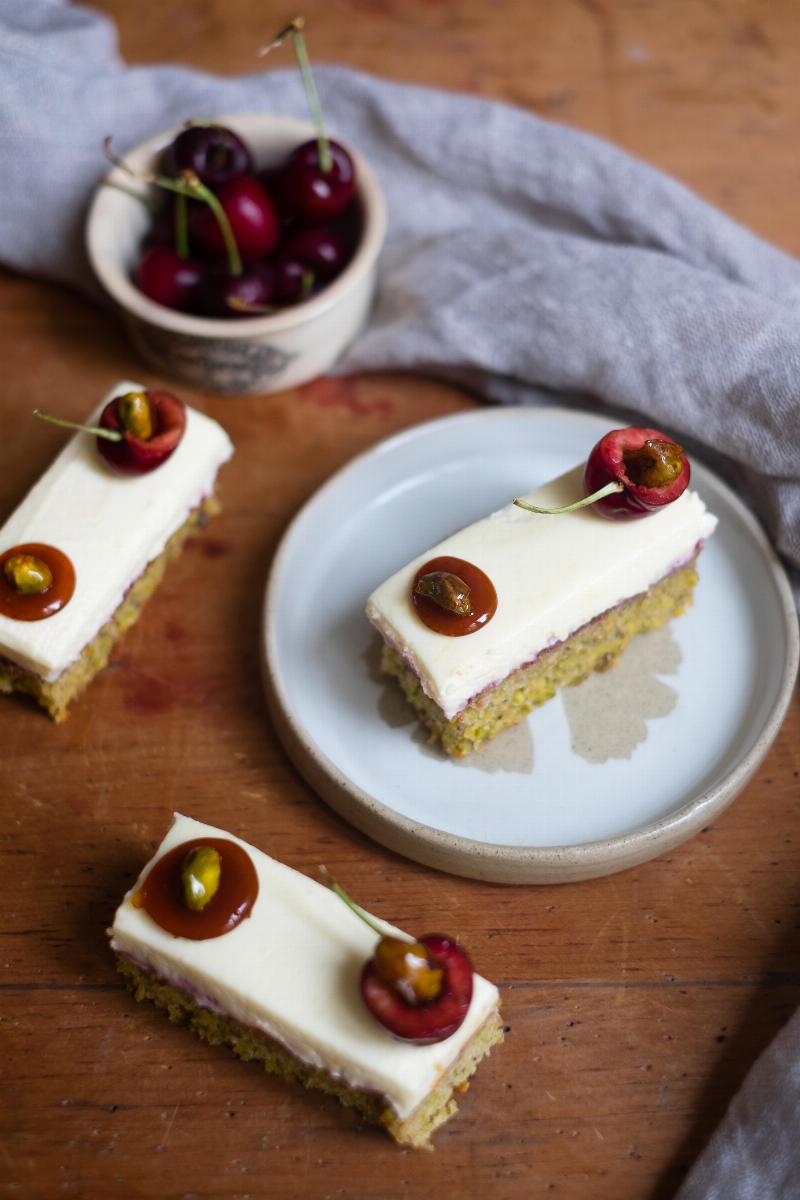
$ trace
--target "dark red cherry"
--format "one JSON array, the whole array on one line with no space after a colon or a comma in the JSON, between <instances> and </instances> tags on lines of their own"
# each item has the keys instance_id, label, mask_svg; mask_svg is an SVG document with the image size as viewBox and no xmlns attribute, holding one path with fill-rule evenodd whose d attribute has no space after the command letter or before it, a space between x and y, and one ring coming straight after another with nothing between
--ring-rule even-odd
<instances>
[{"instance_id":1,"label":"dark red cherry","mask_svg":"<svg viewBox=\"0 0 800 1200\"><path fill-rule=\"evenodd\" d=\"M105 461L117 472L129 475L138 475L154 470L167 460L177 447L184 433L186 422L186 409L182 401L170 393L152 390L127 393L113 399L104 407L98 423L100 427L122 435L121 441L110 441L102 437L96 439L97 449Z\"/></svg>"},{"instance_id":2,"label":"dark red cherry","mask_svg":"<svg viewBox=\"0 0 800 1200\"><path fill-rule=\"evenodd\" d=\"M402 943L401 939L386 937L379 942L375 957L365 964L361 977L361 994L371 1014L397 1038L422 1045L440 1042L451 1036L462 1024L469 1009L473 988L473 969L467 953L458 943L443 935L429 934L419 939L417 943ZM427 958L427 963L418 961L421 950ZM381 943L398 943L386 947L384 951Z\"/></svg>"},{"instance_id":3,"label":"dark red cherry","mask_svg":"<svg viewBox=\"0 0 800 1200\"><path fill-rule=\"evenodd\" d=\"M204 269L203 265L191 259L183 259L168 245L153 245L143 253L135 272L134 280L138 288L150 299L169 308L181 311L190 311L194 308L198 285L203 275Z\"/></svg>"},{"instance_id":4,"label":"dark red cherry","mask_svg":"<svg viewBox=\"0 0 800 1200\"><path fill-rule=\"evenodd\" d=\"M229 222L241 256L247 262L264 257L274 249L280 237L279 219L274 204L256 179L249 176L242 176L222 185L216 193ZM205 205L192 208L189 215L189 236L191 246L204 255L213 258L226 258L226 247L219 225L211 208Z\"/></svg>"},{"instance_id":5,"label":"dark red cherry","mask_svg":"<svg viewBox=\"0 0 800 1200\"><path fill-rule=\"evenodd\" d=\"M314 274L297 258L289 257L280 251L274 260L276 275L275 302L280 305L289 305L294 304L307 298L314 284Z\"/></svg>"},{"instance_id":6,"label":"dark red cherry","mask_svg":"<svg viewBox=\"0 0 800 1200\"><path fill-rule=\"evenodd\" d=\"M186 170L192 170L203 183L214 189L233 179L253 173L253 163L250 151L242 140L232 130L216 125L191 125L183 130L165 150L162 161L163 174L174 177Z\"/></svg>"},{"instance_id":7,"label":"dark red cherry","mask_svg":"<svg viewBox=\"0 0 800 1200\"><path fill-rule=\"evenodd\" d=\"M206 315L217 317L235 317L264 315L260 310L278 303L276 295L277 271L273 264L258 262L245 267L241 275L231 275L229 271L221 266L209 269L199 290L199 306Z\"/></svg>"},{"instance_id":8,"label":"dark red cherry","mask_svg":"<svg viewBox=\"0 0 800 1200\"><path fill-rule=\"evenodd\" d=\"M281 255L298 261L313 272L315 279L330 280L340 273L349 257L346 245L342 238L332 231L324 228L313 228L295 231L286 238L281 248Z\"/></svg>"},{"instance_id":9,"label":"dark red cherry","mask_svg":"<svg viewBox=\"0 0 800 1200\"><path fill-rule=\"evenodd\" d=\"M593 507L605 516L614 519L630 519L643 517L677 499L686 489L690 480L690 463L683 449L664 434L652 428L629 427L611 431L600 440L590 453L583 478L588 496L614 481L623 484L622 490L603 497Z\"/></svg>"},{"instance_id":10,"label":"dark red cherry","mask_svg":"<svg viewBox=\"0 0 800 1200\"><path fill-rule=\"evenodd\" d=\"M352 160L346 150L333 140L329 142L332 161L330 169L324 172L320 166L318 142L314 139L298 146L290 155L279 179L279 200L283 213L301 226L311 226L325 224L343 213L355 196L355 173Z\"/></svg>"}]
</instances>

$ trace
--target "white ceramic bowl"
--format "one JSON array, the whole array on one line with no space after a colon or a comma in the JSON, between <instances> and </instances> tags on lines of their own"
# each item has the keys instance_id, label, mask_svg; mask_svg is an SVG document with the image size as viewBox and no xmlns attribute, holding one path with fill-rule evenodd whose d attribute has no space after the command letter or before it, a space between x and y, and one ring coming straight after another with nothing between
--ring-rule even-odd
<instances>
[{"instance_id":1,"label":"white ceramic bowl","mask_svg":"<svg viewBox=\"0 0 800 1200\"><path fill-rule=\"evenodd\" d=\"M219 320L177 312L151 301L132 283L132 274L149 221L147 209L137 199L116 188L100 185L89 210L86 230L88 254L97 277L119 309L131 341L146 362L165 375L203 389L231 393L267 393L294 387L328 370L366 322L374 292L378 257L385 233L386 213L382 191L372 170L355 148L343 143L354 160L363 224L361 239L347 268L317 296L273 315ZM220 115L219 123L235 130L248 144L260 169L281 163L295 146L315 135L310 122L265 114ZM157 134L123 156L134 170L153 169L160 153L181 128L176 127ZM149 187L114 167L106 179L146 196Z\"/></svg>"}]
</instances>

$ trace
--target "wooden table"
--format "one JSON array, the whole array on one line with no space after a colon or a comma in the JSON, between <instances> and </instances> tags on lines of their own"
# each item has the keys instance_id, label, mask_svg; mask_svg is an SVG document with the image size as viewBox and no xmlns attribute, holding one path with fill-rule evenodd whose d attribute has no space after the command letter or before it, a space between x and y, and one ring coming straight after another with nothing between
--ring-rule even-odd
<instances>
[{"instance_id":1,"label":"wooden table","mask_svg":"<svg viewBox=\"0 0 800 1200\"><path fill-rule=\"evenodd\" d=\"M463 394L422 380L373 377L349 382L322 380L291 394L233 400L187 392L188 398L225 423L240 449L223 482L224 514L187 551L66 725L57 728L23 703L4 701L2 714L4 1149L0 1194L10 1197L251 1197L374 1200L439 1197L667 1200L754 1060L799 1002L800 710L795 702L780 737L746 792L719 821L672 855L616 877L577 886L510 889L449 878L403 861L356 834L316 800L288 762L271 729L254 666L264 574L285 524L314 488L352 455L402 427L473 405ZM446 927L472 947L480 969L501 984L509 1033L430 1155L401 1151L325 1098L285 1086L171 1026L151 1008L135 1006L117 981L103 933L119 898L160 837L174 808L226 825L303 871L324 860L364 904L412 928ZM508 100L607 136L678 176L760 233L797 252L800 21L794 0L769 4L582 0L574 3L312 0L306 7L315 58ZM9 510L51 458L62 436L27 419L35 404L81 415L117 377L154 377L139 366L112 319L63 291L7 276L0 280L0 344L5 365L0 425L0 513ZM106 0L98 5L120 20L122 50L131 61L170 60L230 73L254 69L254 50L288 14L281 6L246 0L166 0L141 6Z\"/></svg>"}]
</instances>

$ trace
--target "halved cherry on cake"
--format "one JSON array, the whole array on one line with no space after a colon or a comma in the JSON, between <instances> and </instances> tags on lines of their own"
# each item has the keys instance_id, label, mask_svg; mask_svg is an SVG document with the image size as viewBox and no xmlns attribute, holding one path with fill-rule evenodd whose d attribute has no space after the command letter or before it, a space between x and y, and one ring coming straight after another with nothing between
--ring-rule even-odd
<instances>
[{"instance_id":1,"label":"halved cherry on cake","mask_svg":"<svg viewBox=\"0 0 800 1200\"><path fill-rule=\"evenodd\" d=\"M367 1008L376 1020L398 1039L420 1045L438 1043L450 1037L462 1025L470 1006L473 989L473 970L468 954L457 941L441 934L428 934L416 940L388 934L350 898L323 867L322 878L353 912L380 936L374 954L363 966L360 983L361 994Z\"/></svg>"},{"instance_id":2,"label":"halved cherry on cake","mask_svg":"<svg viewBox=\"0 0 800 1200\"><path fill-rule=\"evenodd\" d=\"M51 416L37 409L34 414L51 423L96 435L98 451L109 466L120 474L135 475L147 473L161 466L173 453L182 439L186 424L186 409L182 401L170 393L153 390L135 390L113 398L103 409L97 426L90 426Z\"/></svg>"},{"instance_id":3,"label":"halved cherry on cake","mask_svg":"<svg viewBox=\"0 0 800 1200\"><path fill-rule=\"evenodd\" d=\"M674 501L684 492L690 481L690 464L683 448L658 430L642 427L629 427L608 432L590 452L585 469L584 480L588 496L615 482L623 487L599 498L596 509L612 519L626 519L645 516Z\"/></svg>"},{"instance_id":4,"label":"halved cherry on cake","mask_svg":"<svg viewBox=\"0 0 800 1200\"><path fill-rule=\"evenodd\" d=\"M471 1002L473 986L473 970L467 953L457 942L443 935L427 934L412 943L384 935L377 944L374 957L365 964L361 978L361 992L365 1003L374 1017L397 1038L421 1045L443 1041L455 1033L466 1017Z\"/></svg>"},{"instance_id":5,"label":"halved cherry on cake","mask_svg":"<svg viewBox=\"0 0 800 1200\"><path fill-rule=\"evenodd\" d=\"M588 458L584 473L585 497L570 504L555 508L538 507L518 498L513 503L528 511L546 515L555 515L594 505L598 513L612 519L635 519L649 515L678 499L687 488L691 475L689 460L683 448L660 431L647 427L628 427L610 431L594 446Z\"/></svg>"}]
</instances>

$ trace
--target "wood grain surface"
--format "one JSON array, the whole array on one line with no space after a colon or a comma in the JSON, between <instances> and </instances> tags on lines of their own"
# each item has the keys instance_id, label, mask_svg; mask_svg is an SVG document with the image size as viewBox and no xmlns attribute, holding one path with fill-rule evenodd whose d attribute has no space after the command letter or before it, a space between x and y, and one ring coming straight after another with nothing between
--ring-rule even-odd
<instances>
[{"instance_id":1,"label":"wood grain surface","mask_svg":"<svg viewBox=\"0 0 800 1200\"><path fill-rule=\"evenodd\" d=\"M800 1002L800 738L800 705L794 703L778 740L747 790L719 821L672 855L615 877L574 886L511 889L446 877L397 858L352 831L315 798L286 759L270 727L256 669L260 603L270 557L289 519L315 487L355 453L415 421L472 407L469 397L422 379L377 376L350 381L323 380L279 396L228 400L186 391L186 398L226 424L239 450L222 477L223 514L187 550L66 724L57 728L23 702L3 700L0 733L2 824L2 1196L313 1200L414 1198L664 1200L671 1196L757 1055ZM122 893L163 834L173 808L230 828L298 869L313 873L323 860L365 905L412 929L445 928L466 941L480 970L501 985L508 1032L429 1155L402 1151L330 1100L283 1084L174 1028L151 1008L136 1006L117 981L103 932ZM306 6L314 58L511 101L608 137L673 173L738 219L797 252L800 15L794 0L720 2L405 0L314 0ZM120 376L163 383L138 365L112 318L64 291L8 276L0 278L0 349L5 366L0 414L0 515L9 511L52 458L63 435L28 419L36 405L78 418ZM119 20L123 53L132 61L169 60L227 73L254 69L254 51L289 14L281 6L251 0L105 0L96 4Z\"/></svg>"}]
</instances>

